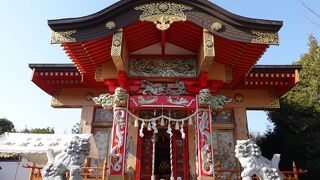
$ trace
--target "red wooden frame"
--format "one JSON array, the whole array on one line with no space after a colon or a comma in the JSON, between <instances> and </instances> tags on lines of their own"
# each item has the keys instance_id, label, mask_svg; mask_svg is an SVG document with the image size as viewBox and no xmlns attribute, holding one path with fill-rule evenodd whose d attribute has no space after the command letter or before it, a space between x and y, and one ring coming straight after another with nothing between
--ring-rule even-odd
<instances>
[{"instance_id":1,"label":"red wooden frame","mask_svg":"<svg viewBox=\"0 0 320 180\"><path fill-rule=\"evenodd\" d=\"M184 126L185 138L183 142L184 154L184 175L183 179L186 180L190 179L189 178L189 165L188 146L188 128ZM142 142L142 136L141 138L138 134L137 145L137 152L136 171L136 180L140 180L141 172L141 164ZM172 142L175 142L176 137L181 134L179 133L181 132L174 130ZM173 154L174 176L176 179L176 158ZM176 151L176 148L174 144L173 145L173 153L177 152ZM138 131L141 129L139 128L136 130Z\"/></svg>"},{"instance_id":2,"label":"red wooden frame","mask_svg":"<svg viewBox=\"0 0 320 180\"><path fill-rule=\"evenodd\" d=\"M188 128L186 127L184 127L185 137L185 139L183 139L184 161L184 175L183 180L188 180L189 178L189 165L188 148ZM178 152L176 150L175 142L177 138L177 136L181 135L180 131L174 130L174 134L172 138L173 138L172 143L173 141L173 153L174 153ZM177 177L177 171L176 173L177 167L177 161L175 153L173 156L173 167L175 180Z\"/></svg>"}]
</instances>

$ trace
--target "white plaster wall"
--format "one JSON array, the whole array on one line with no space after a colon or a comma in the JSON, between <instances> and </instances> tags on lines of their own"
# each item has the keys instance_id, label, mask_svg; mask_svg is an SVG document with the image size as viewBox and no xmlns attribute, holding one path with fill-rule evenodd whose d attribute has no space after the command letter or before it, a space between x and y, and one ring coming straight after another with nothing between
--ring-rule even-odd
<instances>
[{"instance_id":1,"label":"white plaster wall","mask_svg":"<svg viewBox=\"0 0 320 180\"><path fill-rule=\"evenodd\" d=\"M21 166L28 163L27 162L26 160L21 160L23 161L19 163L17 162L8 162L0 161L0 165L2 169L0 171L0 180L28 180L29 176L30 169L24 168ZM15 179L15 174L16 174L16 178ZM16 173L17 172L17 175Z\"/></svg>"}]
</instances>

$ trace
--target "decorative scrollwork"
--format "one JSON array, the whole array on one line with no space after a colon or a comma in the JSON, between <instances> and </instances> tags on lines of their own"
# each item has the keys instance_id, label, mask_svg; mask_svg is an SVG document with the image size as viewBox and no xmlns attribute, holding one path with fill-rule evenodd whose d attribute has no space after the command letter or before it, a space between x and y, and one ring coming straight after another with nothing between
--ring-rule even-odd
<instances>
[{"instance_id":1,"label":"decorative scrollwork","mask_svg":"<svg viewBox=\"0 0 320 180\"><path fill-rule=\"evenodd\" d=\"M233 77L232 73L232 69L231 69L227 67L226 68L225 70L226 74L226 82L229 83L232 81Z\"/></svg>"},{"instance_id":2,"label":"decorative scrollwork","mask_svg":"<svg viewBox=\"0 0 320 180\"><path fill-rule=\"evenodd\" d=\"M150 96L145 98L142 96L138 96L138 104L141 105L147 104L151 104L155 103L158 99L158 97L156 96Z\"/></svg>"},{"instance_id":3,"label":"decorative scrollwork","mask_svg":"<svg viewBox=\"0 0 320 180\"><path fill-rule=\"evenodd\" d=\"M110 162L112 163L111 166L112 170L119 172L121 169L121 164L123 159L123 155L117 151L123 146L124 142L124 131L123 131L125 124L125 115L127 113L123 110L118 110L118 109L114 111L115 123L116 127L116 134L115 132L116 138L116 143L112 148L109 156L115 160Z\"/></svg>"},{"instance_id":4,"label":"decorative scrollwork","mask_svg":"<svg viewBox=\"0 0 320 180\"><path fill-rule=\"evenodd\" d=\"M98 82L102 82L103 80L103 75L102 71L103 71L102 65L98 65L96 66L95 75L95 80Z\"/></svg>"},{"instance_id":5,"label":"decorative scrollwork","mask_svg":"<svg viewBox=\"0 0 320 180\"><path fill-rule=\"evenodd\" d=\"M196 77L197 75L197 64L196 60L192 59L154 59L150 60L142 59L130 59L129 75L131 76L142 77Z\"/></svg>"},{"instance_id":6,"label":"decorative scrollwork","mask_svg":"<svg viewBox=\"0 0 320 180\"><path fill-rule=\"evenodd\" d=\"M262 31L252 30L252 34L256 35L258 37L254 38L251 42L253 43L260 44L273 44L278 45L279 43L279 39L278 32L274 32Z\"/></svg>"},{"instance_id":7,"label":"decorative scrollwork","mask_svg":"<svg viewBox=\"0 0 320 180\"><path fill-rule=\"evenodd\" d=\"M136 10L142 10L143 12L141 16L140 14L140 20L143 21L150 21L154 23L158 29L163 31L164 30L168 29L173 22L180 21L184 21L186 20L186 16L183 11L186 10L190 10L193 8L192 7L182 4L175 3L169 2L159 2L155 3L145 4L135 7Z\"/></svg>"},{"instance_id":8,"label":"decorative scrollwork","mask_svg":"<svg viewBox=\"0 0 320 180\"><path fill-rule=\"evenodd\" d=\"M54 107L58 107L64 105L59 101L61 101L60 98L62 89L58 88L60 89L56 89L53 93L51 101L51 106Z\"/></svg>"},{"instance_id":9,"label":"decorative scrollwork","mask_svg":"<svg viewBox=\"0 0 320 180\"><path fill-rule=\"evenodd\" d=\"M228 103L229 103L233 100L231 99L229 99L222 95L218 95L212 96L209 89L202 89L199 94L198 96L198 100L200 105L210 105L212 108L217 109L223 109L225 104Z\"/></svg>"},{"instance_id":10,"label":"decorative scrollwork","mask_svg":"<svg viewBox=\"0 0 320 180\"><path fill-rule=\"evenodd\" d=\"M168 102L175 105L184 105L190 103L188 102L191 102L186 99L182 97L174 96L169 96L167 99Z\"/></svg>"},{"instance_id":11,"label":"decorative scrollwork","mask_svg":"<svg viewBox=\"0 0 320 180\"><path fill-rule=\"evenodd\" d=\"M120 107L125 107L127 103L127 98L125 89L119 87L115 89L115 93L113 95L108 93L104 94L102 94L98 97L93 98L93 100L96 104L100 104L105 108L112 109L114 105Z\"/></svg>"},{"instance_id":12,"label":"decorative scrollwork","mask_svg":"<svg viewBox=\"0 0 320 180\"><path fill-rule=\"evenodd\" d=\"M76 33L76 30L70 30L68 31L52 31L51 39L51 43L54 44L64 43L69 42L76 42L76 39L70 36L75 33Z\"/></svg>"},{"instance_id":13,"label":"decorative scrollwork","mask_svg":"<svg viewBox=\"0 0 320 180\"><path fill-rule=\"evenodd\" d=\"M204 47L205 56L207 56L211 57L215 55L214 48L214 44L213 39L214 39L212 34L208 32L205 32L204 35L204 45L205 45Z\"/></svg>"},{"instance_id":14,"label":"decorative scrollwork","mask_svg":"<svg viewBox=\"0 0 320 180\"><path fill-rule=\"evenodd\" d=\"M200 111L199 114L200 122L199 127L201 138L202 143L203 141L203 146L199 148L201 148L201 153L202 161L201 168L204 173L208 175L212 175L213 173L213 167L212 152L212 148L211 144L212 140L211 141L212 137L209 130L208 132L209 127L209 123L208 112L204 111Z\"/></svg>"},{"instance_id":15,"label":"decorative scrollwork","mask_svg":"<svg viewBox=\"0 0 320 180\"><path fill-rule=\"evenodd\" d=\"M154 84L144 80L145 81L142 81L144 87L143 94L156 95L164 95L168 94L173 95L179 95L184 94L186 93L186 89L184 83L182 82L176 82L171 89L167 83L164 83L159 86L157 86Z\"/></svg>"},{"instance_id":16,"label":"decorative scrollwork","mask_svg":"<svg viewBox=\"0 0 320 180\"><path fill-rule=\"evenodd\" d=\"M269 99L270 105L269 103L269 108L280 108L280 104L279 99L275 94L270 92L269 95Z\"/></svg>"}]
</instances>

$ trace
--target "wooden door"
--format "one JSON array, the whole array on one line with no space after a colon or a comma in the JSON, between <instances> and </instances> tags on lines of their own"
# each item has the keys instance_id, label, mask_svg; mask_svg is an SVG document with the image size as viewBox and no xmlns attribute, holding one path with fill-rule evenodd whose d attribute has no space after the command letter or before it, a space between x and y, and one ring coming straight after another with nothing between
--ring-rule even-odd
<instances>
[{"instance_id":1,"label":"wooden door","mask_svg":"<svg viewBox=\"0 0 320 180\"><path fill-rule=\"evenodd\" d=\"M172 147L173 173L176 180L179 176L183 180L188 180L189 173L188 160L188 151L187 128L183 128L186 134L185 139L182 139L180 131L173 130ZM171 175L170 156L170 138L165 129L160 129L156 139L155 160L155 175L156 179L164 179L169 180ZM138 158L137 165L137 180L150 180L152 173L152 169L153 143L152 141L153 131L147 131L145 128L144 132L144 136L142 139L139 135L137 146L138 144L137 151Z\"/></svg>"}]
</instances>

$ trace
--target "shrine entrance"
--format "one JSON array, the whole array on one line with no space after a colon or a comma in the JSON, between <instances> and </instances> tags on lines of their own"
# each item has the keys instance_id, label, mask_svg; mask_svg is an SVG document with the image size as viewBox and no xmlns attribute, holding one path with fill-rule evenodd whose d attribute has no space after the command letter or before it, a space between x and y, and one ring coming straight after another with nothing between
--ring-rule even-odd
<instances>
[{"instance_id":1,"label":"shrine entrance","mask_svg":"<svg viewBox=\"0 0 320 180\"><path fill-rule=\"evenodd\" d=\"M170 178L171 173L170 158L170 136L166 131L165 129L159 129L159 131L157 135L155 137L155 167L154 174L160 179L166 179Z\"/></svg>"},{"instance_id":2,"label":"shrine entrance","mask_svg":"<svg viewBox=\"0 0 320 180\"><path fill-rule=\"evenodd\" d=\"M137 163L137 170L141 172L137 172L137 179L144 180L150 180L153 175L155 180L166 179L164 180L169 180L172 175L175 179L188 180L188 173L189 169L188 164L189 163L188 156L188 143L187 126L183 127L185 133L185 139L182 138L180 130L175 129L175 124L171 122L172 132L172 137L168 132L168 122L163 126L160 124L157 125L158 132L154 134L154 131L147 128L143 128L143 137L138 136L138 144L137 151L138 159L140 159L140 163ZM188 111L184 111L172 111L171 117L183 117L188 115ZM144 110L140 112L140 117L146 118L146 114L150 114L150 112L154 112L159 113L159 111ZM168 111L163 111L163 113L168 114ZM141 127L141 123L139 126Z\"/></svg>"}]
</instances>

